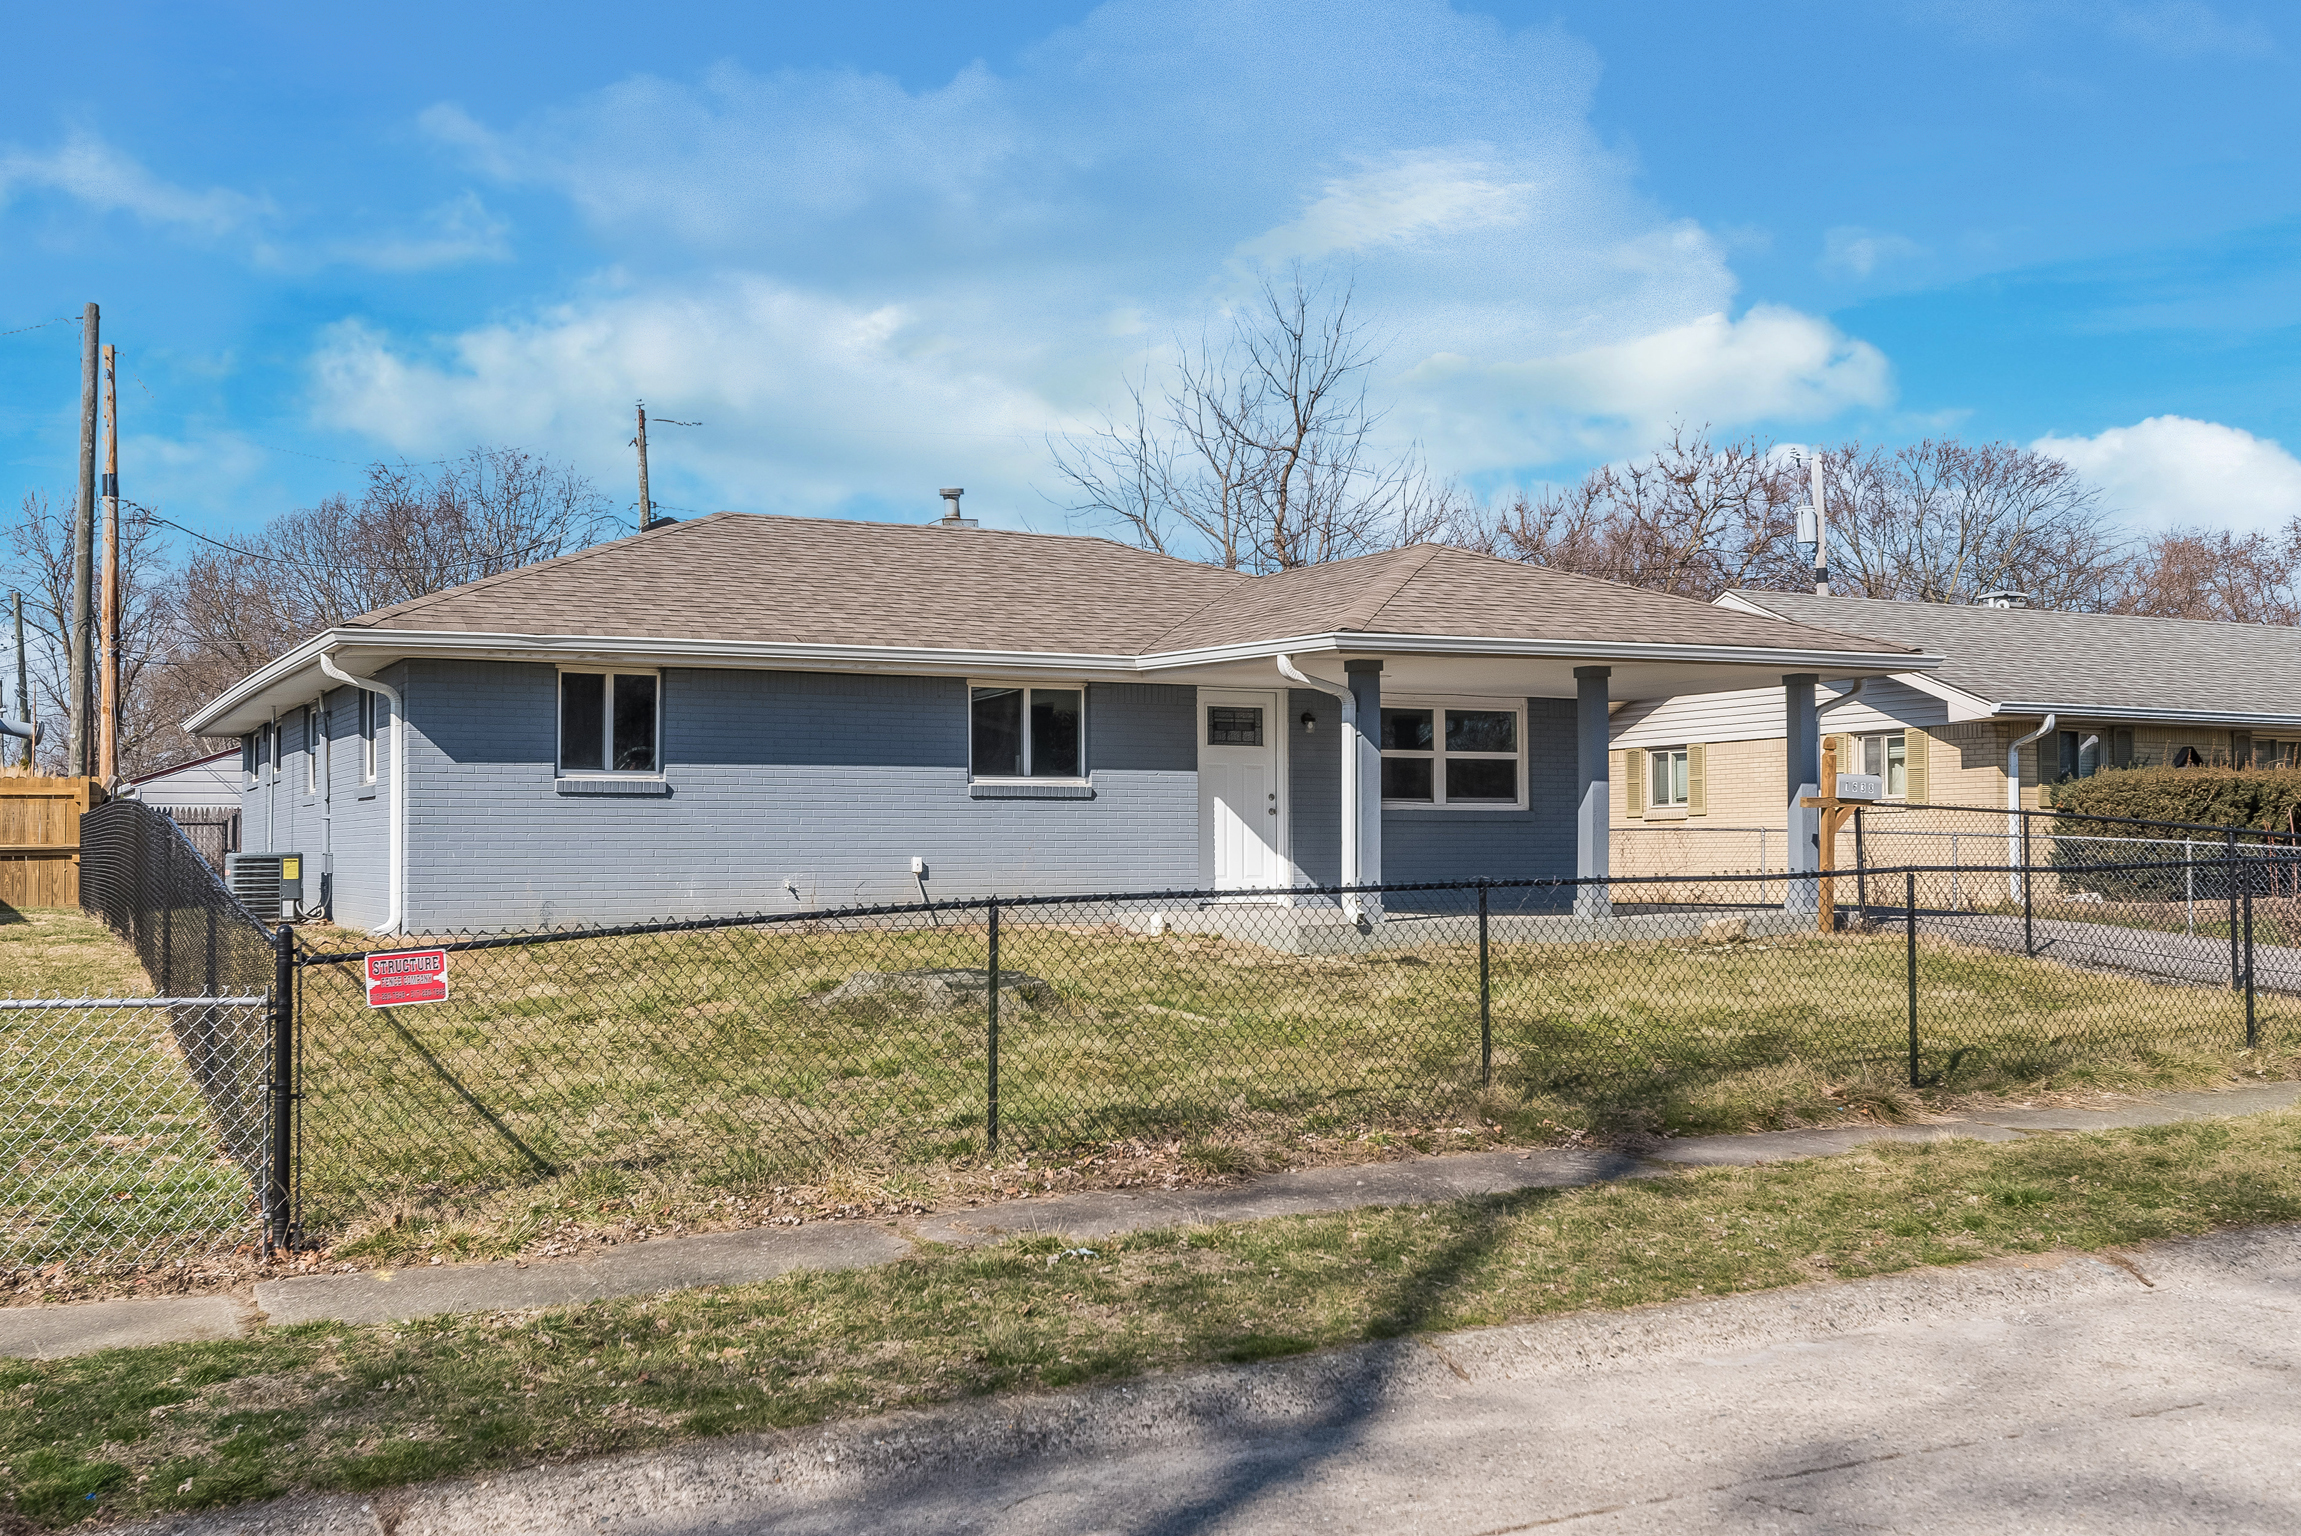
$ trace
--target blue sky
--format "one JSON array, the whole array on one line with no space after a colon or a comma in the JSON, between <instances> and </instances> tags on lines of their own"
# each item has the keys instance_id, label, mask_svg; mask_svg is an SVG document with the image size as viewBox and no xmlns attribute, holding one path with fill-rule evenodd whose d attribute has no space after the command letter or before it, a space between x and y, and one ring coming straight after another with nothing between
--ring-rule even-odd
<instances>
[{"instance_id":1,"label":"blue sky","mask_svg":"<svg viewBox=\"0 0 2301 1536\"><path fill-rule=\"evenodd\" d=\"M963 483L986 520L1061 528L1045 438L1093 423L1120 387L1289 260L1352 275L1383 352L1390 429L1483 493L1559 479L1646 447L1676 419L1795 441L1949 433L2041 443L2079 463L2137 528L2183 521L2266 527L2301 512L2301 102L2296 8L2186 0L1699 4L1119 4L612 7L398 4L353 21L301 4L20 10L0 73L0 332L100 303L123 360L123 489L191 525L227 533L351 484L368 457L432 458L480 440L551 451L629 498L629 405L704 424L658 436L653 483L668 506L929 518L936 486ZM76 441L77 335L61 324L0 337L0 494L68 489Z\"/></svg>"}]
</instances>

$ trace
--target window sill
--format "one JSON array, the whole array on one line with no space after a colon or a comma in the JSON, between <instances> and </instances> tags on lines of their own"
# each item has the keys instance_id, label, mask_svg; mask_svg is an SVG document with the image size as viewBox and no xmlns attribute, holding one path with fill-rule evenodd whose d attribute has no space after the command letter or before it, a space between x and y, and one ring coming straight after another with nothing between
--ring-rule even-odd
<instances>
[{"instance_id":1,"label":"window sill","mask_svg":"<svg viewBox=\"0 0 2301 1536\"><path fill-rule=\"evenodd\" d=\"M1411 810L1464 813L1477 812L1522 812L1528 808L1525 803L1497 801L1462 801L1441 803L1432 801L1387 799L1380 802L1384 810Z\"/></svg>"},{"instance_id":2,"label":"window sill","mask_svg":"<svg viewBox=\"0 0 2301 1536\"><path fill-rule=\"evenodd\" d=\"M1692 814L1687 808L1680 806L1654 808L1650 807L1642 813L1642 818L1647 821L1683 821L1689 819Z\"/></svg>"},{"instance_id":3,"label":"window sill","mask_svg":"<svg viewBox=\"0 0 2301 1536\"><path fill-rule=\"evenodd\" d=\"M976 780L969 783L969 796L973 799L1093 799L1096 795L1090 779L1012 779L1008 780Z\"/></svg>"},{"instance_id":4,"label":"window sill","mask_svg":"<svg viewBox=\"0 0 2301 1536\"><path fill-rule=\"evenodd\" d=\"M659 776L622 776L603 775L588 777L560 777L555 780L555 791L562 796L670 796L672 788L667 779Z\"/></svg>"}]
</instances>

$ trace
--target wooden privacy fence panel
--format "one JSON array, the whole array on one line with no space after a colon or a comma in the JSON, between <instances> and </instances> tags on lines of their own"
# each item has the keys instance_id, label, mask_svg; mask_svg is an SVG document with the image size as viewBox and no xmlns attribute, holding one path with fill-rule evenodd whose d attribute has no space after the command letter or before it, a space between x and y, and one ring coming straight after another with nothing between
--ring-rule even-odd
<instances>
[{"instance_id":1,"label":"wooden privacy fence panel","mask_svg":"<svg viewBox=\"0 0 2301 1536\"><path fill-rule=\"evenodd\" d=\"M15 908L74 907L79 904L80 818L106 797L92 777L0 777L0 903Z\"/></svg>"}]
</instances>

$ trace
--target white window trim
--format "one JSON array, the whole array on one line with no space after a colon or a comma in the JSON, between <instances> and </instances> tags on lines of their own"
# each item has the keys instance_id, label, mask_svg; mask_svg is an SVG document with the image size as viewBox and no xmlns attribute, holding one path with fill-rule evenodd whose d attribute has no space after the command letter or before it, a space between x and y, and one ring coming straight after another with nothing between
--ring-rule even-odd
<instances>
[{"instance_id":1,"label":"white window trim","mask_svg":"<svg viewBox=\"0 0 2301 1536\"><path fill-rule=\"evenodd\" d=\"M1000 785L1086 786L1092 784L1092 764L1087 703L1088 684L1084 681L1059 681L969 677L966 681L966 733L968 753L968 779L971 784ZM973 756L972 698L976 688L1018 688L1024 690L1023 776L976 774ZM1033 689L1079 693L1080 699L1080 759L1083 771L1074 777L1036 776L1030 775L1031 751L1029 720L1029 693Z\"/></svg>"},{"instance_id":2,"label":"white window trim","mask_svg":"<svg viewBox=\"0 0 2301 1536\"><path fill-rule=\"evenodd\" d=\"M323 713L320 705L314 704L306 707L304 714L304 729L307 766L305 795L317 795L320 785L320 758Z\"/></svg>"},{"instance_id":3,"label":"white window trim","mask_svg":"<svg viewBox=\"0 0 2301 1536\"><path fill-rule=\"evenodd\" d=\"M358 701L356 727L360 741L361 759L360 779L363 784L374 784L378 777L378 740L382 719L382 708L379 695L367 689L356 689L355 693Z\"/></svg>"},{"instance_id":4,"label":"white window trim","mask_svg":"<svg viewBox=\"0 0 2301 1536\"><path fill-rule=\"evenodd\" d=\"M555 673L554 686L555 709L554 768L558 780L664 781L665 777L662 749L662 728L665 700L661 668L560 666ZM656 682L652 756L656 766L649 770L571 769L561 765L560 758L564 737L564 689L559 679L569 674L606 677L602 726L602 763L613 763L614 700L613 679L619 676L651 676Z\"/></svg>"},{"instance_id":5,"label":"white window trim","mask_svg":"<svg viewBox=\"0 0 2301 1536\"><path fill-rule=\"evenodd\" d=\"M1645 793L1649 813L1659 812L1663 819L1691 814L1691 743L1677 743L1644 749L1647 755ZM1689 792L1686 798L1657 801L1653 794L1657 762L1683 755L1688 759L1687 779Z\"/></svg>"},{"instance_id":6,"label":"white window trim","mask_svg":"<svg viewBox=\"0 0 2301 1536\"><path fill-rule=\"evenodd\" d=\"M1431 752L1379 749L1380 758L1428 759L1433 763L1431 800L1382 799L1383 808L1445 810L1460 812L1525 810L1529 804L1526 706L1522 700L1452 696L1408 695L1396 697L1383 696L1381 709L1428 709L1438 712L1433 721L1433 747ZM1485 799L1454 802L1445 798L1444 710L1506 712L1514 716L1515 753L1460 753L1465 760L1500 760L1508 756L1516 762L1516 792L1514 800ZM1374 738L1380 744L1380 720L1376 720Z\"/></svg>"},{"instance_id":7,"label":"white window trim","mask_svg":"<svg viewBox=\"0 0 2301 1536\"><path fill-rule=\"evenodd\" d=\"M1867 775L1866 749L1862 746L1870 739L1900 736L1904 738L1904 788L1898 792L1890 790L1890 763L1881 752L1881 772L1878 776L1881 782L1888 787L1880 798L1884 800L1907 800L1907 742L1911 727L1898 727L1884 730L1856 731L1847 733L1856 744L1861 757L1856 765L1843 769L1847 772Z\"/></svg>"}]
</instances>

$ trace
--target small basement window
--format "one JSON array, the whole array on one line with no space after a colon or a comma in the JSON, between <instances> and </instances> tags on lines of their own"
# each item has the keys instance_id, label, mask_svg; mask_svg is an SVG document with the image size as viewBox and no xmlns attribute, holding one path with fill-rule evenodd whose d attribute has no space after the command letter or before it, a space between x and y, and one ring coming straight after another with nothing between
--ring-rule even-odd
<instances>
[{"instance_id":1,"label":"small basement window","mask_svg":"<svg viewBox=\"0 0 2301 1536\"><path fill-rule=\"evenodd\" d=\"M970 766L973 779L990 780L1037 778L1084 779L1083 689L990 684L970 686Z\"/></svg>"},{"instance_id":2,"label":"small basement window","mask_svg":"<svg viewBox=\"0 0 2301 1536\"><path fill-rule=\"evenodd\" d=\"M1381 709L1381 796L1386 803L1483 807L1516 807L1523 804L1521 761L1522 721L1519 709L1403 705Z\"/></svg>"},{"instance_id":3,"label":"small basement window","mask_svg":"<svg viewBox=\"0 0 2301 1536\"><path fill-rule=\"evenodd\" d=\"M564 773L658 774L659 770L659 676L656 672L562 671L560 677L559 772Z\"/></svg>"}]
</instances>

